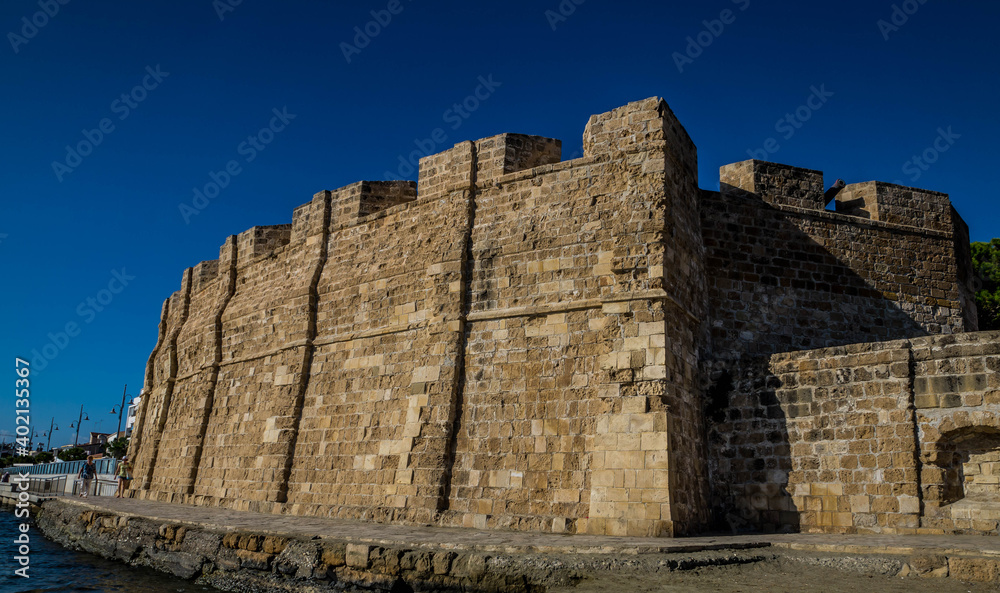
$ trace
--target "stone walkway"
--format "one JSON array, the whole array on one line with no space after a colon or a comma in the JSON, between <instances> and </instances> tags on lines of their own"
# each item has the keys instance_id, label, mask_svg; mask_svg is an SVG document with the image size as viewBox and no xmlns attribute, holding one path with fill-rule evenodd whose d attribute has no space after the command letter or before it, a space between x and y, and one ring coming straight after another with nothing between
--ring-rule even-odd
<instances>
[{"instance_id":1,"label":"stone walkway","mask_svg":"<svg viewBox=\"0 0 1000 593\"><path fill-rule=\"evenodd\" d=\"M391 525L325 518L265 514L140 500L93 497L85 499L66 497L59 499L79 505L83 509L104 510L127 516L138 516L159 521L223 531L245 531L262 534L329 539L360 544L500 553L611 554L686 553L709 550L754 548L771 546L801 551L855 554L958 555L1000 557L1000 538L984 536L823 535L805 534L750 535L731 536L727 535L683 538L641 538L583 535L567 535L506 531L488 531L459 528L423 526Z\"/></svg>"}]
</instances>

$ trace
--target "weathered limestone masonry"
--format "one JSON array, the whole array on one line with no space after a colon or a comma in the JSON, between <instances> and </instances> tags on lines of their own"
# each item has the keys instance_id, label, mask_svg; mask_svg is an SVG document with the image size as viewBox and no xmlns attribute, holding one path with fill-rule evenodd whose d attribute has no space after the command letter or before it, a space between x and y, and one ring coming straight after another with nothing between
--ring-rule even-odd
<instances>
[{"instance_id":1,"label":"weathered limestone masonry","mask_svg":"<svg viewBox=\"0 0 1000 593\"><path fill-rule=\"evenodd\" d=\"M702 427L696 381L697 340L705 306L695 147L665 103L651 98L590 119L583 158L560 163L560 141L508 134L462 144L421 161L419 182L365 182L321 194L295 211L292 226L257 227L226 241L218 259L185 271L182 289L165 303L159 342L149 362L146 399L134 448L140 497L255 510L399 521L592 533L658 535L691 530L708 520Z\"/></svg>"},{"instance_id":2,"label":"weathered limestone masonry","mask_svg":"<svg viewBox=\"0 0 1000 593\"><path fill-rule=\"evenodd\" d=\"M1000 332L984 332L859 345L776 355L772 360L774 370L782 382L775 399L787 419L792 462L787 488L799 513L801 528L813 531L908 533L940 533L951 532L996 534L1000 517Z\"/></svg>"},{"instance_id":3,"label":"weathered limestone masonry","mask_svg":"<svg viewBox=\"0 0 1000 593\"><path fill-rule=\"evenodd\" d=\"M825 210L823 173L771 163L748 161L721 168L720 192L702 192L701 208L710 304L709 337L701 359L705 381L713 515L737 528L747 523L768 529L798 529L801 511L785 487L797 453L790 446L790 420L774 397L780 383L769 373L769 358L781 352L976 330L967 228L944 194L879 183L849 184L837 197L836 211Z\"/></svg>"},{"instance_id":4,"label":"weathered limestone masonry","mask_svg":"<svg viewBox=\"0 0 1000 593\"><path fill-rule=\"evenodd\" d=\"M218 258L185 271L180 289L163 304L159 339L147 365L146 392L133 445L139 498L267 512L557 532L652 536L689 533L722 519L766 528L811 526L796 482L820 450L797 447L808 417L826 427L837 410L792 408L776 394L800 379L789 369L770 375L770 356L783 352L974 330L967 229L945 195L880 183L852 184L838 198L836 211L825 210L823 173L753 160L722 167L719 193L698 189L696 147L663 100L649 98L591 118L584 130L584 157L562 163L560 141L511 133L466 143L420 160L419 182L363 182L319 194L294 212L291 225L256 227L225 241ZM977 435L972 457L967 440L952 435L919 453L943 473L920 466L920 484L947 484L920 499L936 529L961 529L949 480L958 472L978 476L969 487L981 509L992 485L995 452Z\"/></svg>"}]
</instances>

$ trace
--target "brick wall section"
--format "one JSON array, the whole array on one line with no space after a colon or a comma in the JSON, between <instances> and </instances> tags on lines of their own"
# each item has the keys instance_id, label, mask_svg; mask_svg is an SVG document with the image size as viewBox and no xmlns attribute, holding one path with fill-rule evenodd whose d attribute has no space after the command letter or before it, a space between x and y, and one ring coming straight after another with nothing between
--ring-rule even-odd
<instances>
[{"instance_id":1,"label":"brick wall section","mask_svg":"<svg viewBox=\"0 0 1000 593\"><path fill-rule=\"evenodd\" d=\"M886 407L900 376L870 377L845 353L837 363L868 399L852 400L840 387L809 385L814 406L790 420L782 406L797 406L767 367L775 352L974 330L966 228L942 194L880 184L852 186L841 214L824 210L822 172L751 160L721 168L719 193L698 190L696 147L662 99L647 99L590 118L584 133L584 158L562 163L560 141L510 133L463 144L421 160L419 182L363 182L319 194L293 212L291 225L256 227L226 241L219 259L187 270L180 290L163 305L158 343L147 365L146 393L133 446L140 497L263 511L454 525L628 535L666 535L692 532L709 523L711 512L735 526L798 527L800 518L785 484L819 469L795 464L810 456L832 462L823 414L853 419L885 413L897 431L899 407ZM900 529L909 506L890 510L879 487L843 495L829 475L811 475L820 489L797 493L803 505L820 505L808 525L858 528ZM990 436L948 436L931 455L950 460L942 478L963 472L979 495L992 490ZM877 432L856 437L876 448L895 447L897 437ZM841 497L864 495L877 510L841 509ZM800 433L812 448L792 452ZM816 382L830 378L814 368Z\"/></svg>"},{"instance_id":2,"label":"brick wall section","mask_svg":"<svg viewBox=\"0 0 1000 593\"><path fill-rule=\"evenodd\" d=\"M791 453L791 467L785 487L791 495L791 510L796 513L801 530L809 532L893 532L918 528L920 510L915 430L910 383L910 354L907 342L896 342L854 345L802 353L780 354L772 357L772 368L782 384L775 394L785 417Z\"/></svg>"},{"instance_id":3,"label":"brick wall section","mask_svg":"<svg viewBox=\"0 0 1000 593\"><path fill-rule=\"evenodd\" d=\"M823 172L756 160L749 160L720 167L720 191L726 195L741 196L752 195L765 202L777 206L788 206L811 210L824 210L824 195Z\"/></svg>"},{"instance_id":4,"label":"brick wall section","mask_svg":"<svg viewBox=\"0 0 1000 593\"><path fill-rule=\"evenodd\" d=\"M1000 447L1000 332L983 332L913 340L914 378L913 388L920 438L921 481L924 509L923 527L950 531L996 534L1000 515L1000 467L996 462Z\"/></svg>"},{"instance_id":5,"label":"brick wall section","mask_svg":"<svg viewBox=\"0 0 1000 593\"><path fill-rule=\"evenodd\" d=\"M334 217L331 223L328 261L320 277L316 348L306 395L301 432L294 460L290 498L293 512L386 520L431 521L441 503L446 469L442 463L450 442L460 332L460 302L465 230L468 226L469 174L472 164L471 143L465 143L440 156L429 157L437 170L434 189L422 193L416 202L355 220ZM334 192L334 204L340 200L341 191ZM421 169L426 172L429 162L422 162Z\"/></svg>"},{"instance_id":6,"label":"brick wall section","mask_svg":"<svg viewBox=\"0 0 1000 593\"><path fill-rule=\"evenodd\" d=\"M688 202L696 185L693 143L674 144L672 119L659 101L646 101L592 119L585 133L586 155L580 160L518 172L494 156L503 137L478 142L475 226L473 231L467 359L449 509L470 526L523 528L655 536L687 528L699 518L690 499L671 509L668 482L667 405L692 409L689 429L701 424L691 390L693 359L674 352L692 352L692 310L700 310L702 302L690 302L700 283L691 280L695 265L675 266L665 275L666 258L692 257L691 249L666 250L663 238L669 224L677 235L697 233L696 209ZM698 495L703 480L690 449L683 450L675 489ZM672 350L667 350L668 321L679 315L686 333L671 334ZM676 448L701 441L681 433ZM667 222L668 211L687 214ZM669 184L664 167L670 155Z\"/></svg>"},{"instance_id":7,"label":"brick wall section","mask_svg":"<svg viewBox=\"0 0 1000 593\"><path fill-rule=\"evenodd\" d=\"M153 490L192 494L196 468L202 452L205 415L209 412L218 372L217 353L219 349L216 319L229 295L230 281L234 271L234 260L228 256L221 274L219 268L220 260L202 262L191 271L194 282L189 304L188 321L180 329L177 340L177 374L152 484Z\"/></svg>"},{"instance_id":8,"label":"brick wall section","mask_svg":"<svg viewBox=\"0 0 1000 593\"><path fill-rule=\"evenodd\" d=\"M775 405L787 424L792 470L784 487L790 494L790 509L803 530L854 533L944 533L997 534L1000 514L996 499L1000 487L1000 375L1000 332L979 332L865 344L775 355L770 362L778 383Z\"/></svg>"},{"instance_id":9,"label":"brick wall section","mask_svg":"<svg viewBox=\"0 0 1000 593\"><path fill-rule=\"evenodd\" d=\"M144 406L141 422L143 431L139 439L133 445L137 481L146 489L150 487L156 464L160 460L159 451L171 404L177 373L177 337L187 318L189 308L192 272L190 268L184 271L180 290L171 295L163 308L158 346L147 363L147 376L152 380L143 387L148 401Z\"/></svg>"},{"instance_id":10,"label":"brick wall section","mask_svg":"<svg viewBox=\"0 0 1000 593\"><path fill-rule=\"evenodd\" d=\"M969 256L956 247L964 224L956 215L948 220L955 232L920 227L921 217L904 226L823 210L821 172L748 160L721 168L721 192L702 193L701 209L711 319L709 323L710 347L702 358L706 392L713 509L719 524L728 516L768 529L795 529L795 525L780 518L789 501L775 486L791 468L784 417L775 416L773 379L769 379L768 356L778 352L959 332L976 328L969 322ZM929 193L936 200L948 201L944 195Z\"/></svg>"},{"instance_id":11,"label":"brick wall section","mask_svg":"<svg viewBox=\"0 0 1000 593\"><path fill-rule=\"evenodd\" d=\"M951 233L953 227L952 210L947 194L874 181L847 185L837 196L837 211L847 210L847 213L879 221Z\"/></svg>"},{"instance_id":12,"label":"brick wall section","mask_svg":"<svg viewBox=\"0 0 1000 593\"><path fill-rule=\"evenodd\" d=\"M149 410L139 442L139 467L159 447L140 495L152 498L275 512L575 532L656 535L687 531L704 522L706 489L695 378L698 328L705 304L694 145L664 103L652 98L591 119L585 134L586 157L561 164L559 141L505 133L422 159L417 193L409 182L363 182L320 195L294 212L292 226L256 227L231 240L232 260L204 263L185 275L197 285L166 308L162 344L151 359Z\"/></svg>"}]
</instances>

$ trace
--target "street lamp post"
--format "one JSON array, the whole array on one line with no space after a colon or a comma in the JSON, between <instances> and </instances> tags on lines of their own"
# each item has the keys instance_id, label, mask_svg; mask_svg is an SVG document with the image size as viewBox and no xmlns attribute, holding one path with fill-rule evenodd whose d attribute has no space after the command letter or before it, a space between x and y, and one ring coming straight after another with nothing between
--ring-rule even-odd
<instances>
[{"instance_id":1,"label":"street lamp post","mask_svg":"<svg viewBox=\"0 0 1000 593\"><path fill-rule=\"evenodd\" d=\"M76 433L74 441L74 447L78 447L78 440L80 428L83 420L89 421L89 416L85 417L83 410L83 405L81 405L81 409L79 417L77 422L75 423ZM71 429L75 425L71 424Z\"/></svg>"},{"instance_id":2,"label":"street lamp post","mask_svg":"<svg viewBox=\"0 0 1000 593\"><path fill-rule=\"evenodd\" d=\"M58 430L58 427L54 423L54 416L50 425L50 429L47 433L42 435L48 437L46 448L46 450L51 450L51 438L53 430Z\"/></svg>"},{"instance_id":3,"label":"street lamp post","mask_svg":"<svg viewBox=\"0 0 1000 593\"><path fill-rule=\"evenodd\" d=\"M110 413L115 414L117 413L119 418L118 423L118 428L115 434L116 440L118 437L120 432L122 419L122 414L124 410L125 403L127 395L126 396L127 388L127 383L123 390L123 394L122 401L120 406L114 406Z\"/></svg>"}]
</instances>

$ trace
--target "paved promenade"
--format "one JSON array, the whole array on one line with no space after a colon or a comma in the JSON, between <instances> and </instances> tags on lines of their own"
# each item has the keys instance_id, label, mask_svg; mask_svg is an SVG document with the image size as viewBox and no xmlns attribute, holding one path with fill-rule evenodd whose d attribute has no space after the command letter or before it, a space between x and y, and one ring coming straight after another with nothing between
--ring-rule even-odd
<instances>
[{"instance_id":1,"label":"paved promenade","mask_svg":"<svg viewBox=\"0 0 1000 593\"><path fill-rule=\"evenodd\" d=\"M221 531L248 531L260 534L329 539L371 545L502 553L605 554L687 553L710 550L772 547L812 552L863 554L977 556L1000 557L1000 537L976 536L827 535L798 534L715 536L680 538L641 538L583 535L567 535L423 526L389 525L336 519L266 514L128 499L93 497L88 499L60 498L86 509L102 510L128 516L138 516L161 521Z\"/></svg>"}]
</instances>

